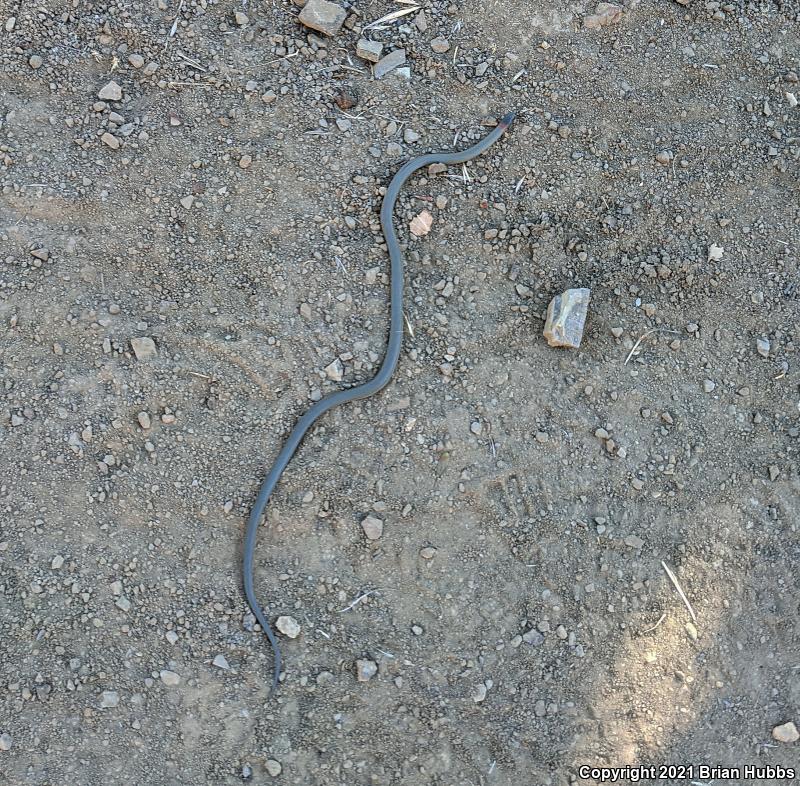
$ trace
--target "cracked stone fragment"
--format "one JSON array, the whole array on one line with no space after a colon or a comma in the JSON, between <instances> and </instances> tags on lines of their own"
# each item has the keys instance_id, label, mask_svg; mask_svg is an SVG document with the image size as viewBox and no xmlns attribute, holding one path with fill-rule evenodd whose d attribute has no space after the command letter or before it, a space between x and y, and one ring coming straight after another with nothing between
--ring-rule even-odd
<instances>
[{"instance_id":1,"label":"cracked stone fragment","mask_svg":"<svg viewBox=\"0 0 800 786\"><path fill-rule=\"evenodd\" d=\"M590 292L588 288L569 289L553 298L548 306L546 323L544 329L544 336L550 346L576 348L580 346L587 314Z\"/></svg>"},{"instance_id":2,"label":"cracked stone fragment","mask_svg":"<svg viewBox=\"0 0 800 786\"><path fill-rule=\"evenodd\" d=\"M383 57L374 67L374 75L376 79L380 79L393 70L403 65L406 61L406 53L405 49L396 49Z\"/></svg>"},{"instance_id":3,"label":"cracked stone fragment","mask_svg":"<svg viewBox=\"0 0 800 786\"><path fill-rule=\"evenodd\" d=\"M346 9L325 0L309 0L299 15L299 21L305 26L331 36L338 33L347 15Z\"/></svg>"}]
</instances>

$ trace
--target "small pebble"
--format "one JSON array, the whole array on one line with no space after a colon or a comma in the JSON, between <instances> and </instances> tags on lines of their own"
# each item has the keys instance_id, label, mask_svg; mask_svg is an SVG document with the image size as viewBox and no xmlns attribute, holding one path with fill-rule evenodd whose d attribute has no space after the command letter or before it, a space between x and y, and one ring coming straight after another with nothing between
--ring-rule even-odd
<instances>
[{"instance_id":1,"label":"small pebble","mask_svg":"<svg viewBox=\"0 0 800 786\"><path fill-rule=\"evenodd\" d=\"M160 677L162 681L165 685L170 687L174 687L180 684L181 677L177 673L170 670L160 670Z\"/></svg>"},{"instance_id":2,"label":"small pebble","mask_svg":"<svg viewBox=\"0 0 800 786\"><path fill-rule=\"evenodd\" d=\"M472 695L472 698L475 703L479 703L485 700L487 693L487 689L485 684L479 683L475 688Z\"/></svg>"},{"instance_id":3,"label":"small pebble","mask_svg":"<svg viewBox=\"0 0 800 786\"><path fill-rule=\"evenodd\" d=\"M113 80L109 82L99 91L98 96L102 101L122 101L123 93L121 86Z\"/></svg>"},{"instance_id":4,"label":"small pebble","mask_svg":"<svg viewBox=\"0 0 800 786\"><path fill-rule=\"evenodd\" d=\"M100 700L100 708L114 708L118 706L119 702L119 696L117 691L103 691Z\"/></svg>"},{"instance_id":5,"label":"small pebble","mask_svg":"<svg viewBox=\"0 0 800 786\"><path fill-rule=\"evenodd\" d=\"M128 62L133 68L137 69L141 68L144 64L144 59L142 55L135 53L128 56Z\"/></svg>"},{"instance_id":6,"label":"small pebble","mask_svg":"<svg viewBox=\"0 0 800 786\"><path fill-rule=\"evenodd\" d=\"M289 638L294 639L298 637L301 631L301 627L297 621L291 616L280 616L276 621L276 629Z\"/></svg>"},{"instance_id":7,"label":"small pebble","mask_svg":"<svg viewBox=\"0 0 800 786\"><path fill-rule=\"evenodd\" d=\"M13 744L13 740L12 736L8 733L2 733L0 736L0 751L9 751Z\"/></svg>"},{"instance_id":8,"label":"small pebble","mask_svg":"<svg viewBox=\"0 0 800 786\"><path fill-rule=\"evenodd\" d=\"M563 347L578 348L581 342L590 298L590 291L587 287L586 288L569 289L553 298L548 306L546 322L544 328L544 336L551 347Z\"/></svg>"},{"instance_id":9,"label":"small pebble","mask_svg":"<svg viewBox=\"0 0 800 786\"><path fill-rule=\"evenodd\" d=\"M449 41L445 38L441 37L436 37L431 42L431 47L434 52L440 54L446 53L449 49L450 45Z\"/></svg>"},{"instance_id":10,"label":"small pebble","mask_svg":"<svg viewBox=\"0 0 800 786\"><path fill-rule=\"evenodd\" d=\"M431 229L433 221L433 216L429 211L423 210L420 214L414 217L410 223L410 230L413 235L420 237L428 234Z\"/></svg>"},{"instance_id":11,"label":"small pebble","mask_svg":"<svg viewBox=\"0 0 800 786\"><path fill-rule=\"evenodd\" d=\"M377 663L371 660L363 659L356 660L356 674L358 682L367 682L377 673L378 669Z\"/></svg>"},{"instance_id":12,"label":"small pebble","mask_svg":"<svg viewBox=\"0 0 800 786\"><path fill-rule=\"evenodd\" d=\"M248 16L244 13L240 11L234 11L234 20L236 24L240 26L244 26L248 24L249 20Z\"/></svg>"},{"instance_id":13,"label":"small pebble","mask_svg":"<svg viewBox=\"0 0 800 786\"><path fill-rule=\"evenodd\" d=\"M109 147L114 150L118 150L121 144L118 138L109 132L102 133L101 140L102 142Z\"/></svg>"},{"instance_id":14,"label":"small pebble","mask_svg":"<svg viewBox=\"0 0 800 786\"><path fill-rule=\"evenodd\" d=\"M218 654L213 660L213 665L223 670L229 670L230 668L229 664L227 660L224 655Z\"/></svg>"},{"instance_id":15,"label":"small pebble","mask_svg":"<svg viewBox=\"0 0 800 786\"><path fill-rule=\"evenodd\" d=\"M361 58L370 62L377 63L380 59L383 49L383 43L362 38L357 42L356 49L356 55Z\"/></svg>"},{"instance_id":16,"label":"small pebble","mask_svg":"<svg viewBox=\"0 0 800 786\"><path fill-rule=\"evenodd\" d=\"M380 79L406 62L406 53L405 49L397 49L384 56L374 67L374 75L376 79Z\"/></svg>"},{"instance_id":17,"label":"small pebble","mask_svg":"<svg viewBox=\"0 0 800 786\"><path fill-rule=\"evenodd\" d=\"M331 36L339 32L347 16L346 10L340 6L325 0L308 0L297 19L305 26Z\"/></svg>"},{"instance_id":18,"label":"small pebble","mask_svg":"<svg viewBox=\"0 0 800 786\"><path fill-rule=\"evenodd\" d=\"M768 358L770 351L770 343L768 339L762 338L758 338L756 342L757 353L763 357Z\"/></svg>"},{"instance_id":19,"label":"small pebble","mask_svg":"<svg viewBox=\"0 0 800 786\"><path fill-rule=\"evenodd\" d=\"M772 736L776 741L787 744L797 742L800 738L800 734L794 722L790 722L774 727L772 731Z\"/></svg>"},{"instance_id":20,"label":"small pebble","mask_svg":"<svg viewBox=\"0 0 800 786\"><path fill-rule=\"evenodd\" d=\"M344 372L344 368L341 359L337 358L327 366L324 369L326 375L330 380L338 382L343 380Z\"/></svg>"},{"instance_id":21,"label":"small pebble","mask_svg":"<svg viewBox=\"0 0 800 786\"><path fill-rule=\"evenodd\" d=\"M265 766L268 773L272 777L277 777L281 774L282 770L282 766L277 760L271 759L267 759Z\"/></svg>"},{"instance_id":22,"label":"small pebble","mask_svg":"<svg viewBox=\"0 0 800 786\"><path fill-rule=\"evenodd\" d=\"M367 515L361 522L361 526L364 533L368 540L377 540L382 537L384 522L380 519L371 515Z\"/></svg>"},{"instance_id":23,"label":"small pebble","mask_svg":"<svg viewBox=\"0 0 800 786\"><path fill-rule=\"evenodd\" d=\"M43 64L43 60L41 56L35 54L30 57L28 62L31 68L36 69L40 68Z\"/></svg>"},{"instance_id":24,"label":"small pebble","mask_svg":"<svg viewBox=\"0 0 800 786\"><path fill-rule=\"evenodd\" d=\"M131 345L137 360L142 361L152 359L158 355L157 347L153 339L149 337L136 337L131 339Z\"/></svg>"},{"instance_id":25,"label":"small pebble","mask_svg":"<svg viewBox=\"0 0 800 786\"><path fill-rule=\"evenodd\" d=\"M716 387L716 383L709 379L705 379L703 383L703 388L704 392L709 393L713 392Z\"/></svg>"}]
</instances>

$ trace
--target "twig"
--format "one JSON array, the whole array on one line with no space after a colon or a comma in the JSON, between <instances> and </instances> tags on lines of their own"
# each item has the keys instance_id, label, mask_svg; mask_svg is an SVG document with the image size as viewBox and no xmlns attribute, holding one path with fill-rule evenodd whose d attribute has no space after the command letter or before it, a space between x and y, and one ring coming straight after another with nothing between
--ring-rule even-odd
<instances>
[{"instance_id":1,"label":"twig","mask_svg":"<svg viewBox=\"0 0 800 786\"><path fill-rule=\"evenodd\" d=\"M666 618L666 614L664 612L660 617L656 623L652 626L642 631L642 634L648 633L653 631L659 627Z\"/></svg>"},{"instance_id":2,"label":"twig","mask_svg":"<svg viewBox=\"0 0 800 786\"><path fill-rule=\"evenodd\" d=\"M635 343L625 360L623 365L626 365L644 340L651 335L658 332L664 332L676 335L680 335L679 332L669 329L657 327L650 330L643 334Z\"/></svg>"},{"instance_id":3,"label":"twig","mask_svg":"<svg viewBox=\"0 0 800 786\"><path fill-rule=\"evenodd\" d=\"M694 623L696 623L697 619L694 611L688 599L680 585L677 578L663 560L661 564L674 585L677 591L687 608Z\"/></svg>"},{"instance_id":4,"label":"twig","mask_svg":"<svg viewBox=\"0 0 800 786\"><path fill-rule=\"evenodd\" d=\"M359 603L366 598L373 594L377 593L378 589L374 589L367 592L359 596L346 607L338 611L337 613L344 613L352 609Z\"/></svg>"},{"instance_id":5,"label":"twig","mask_svg":"<svg viewBox=\"0 0 800 786\"><path fill-rule=\"evenodd\" d=\"M415 337L414 333L413 328L409 319L405 312L403 312L403 314L406 324L408 330L411 338L413 339Z\"/></svg>"},{"instance_id":6,"label":"twig","mask_svg":"<svg viewBox=\"0 0 800 786\"><path fill-rule=\"evenodd\" d=\"M300 51L296 51L284 56L267 62L265 65L269 65L277 63L282 61L287 60L298 55Z\"/></svg>"},{"instance_id":7,"label":"twig","mask_svg":"<svg viewBox=\"0 0 800 786\"><path fill-rule=\"evenodd\" d=\"M374 28L386 22L393 21L416 11L421 7L415 5L404 9L399 9L388 14L369 24L364 26L361 30L366 30Z\"/></svg>"},{"instance_id":8,"label":"twig","mask_svg":"<svg viewBox=\"0 0 800 786\"><path fill-rule=\"evenodd\" d=\"M175 18L166 39L165 40L164 45L165 49L169 41L175 34L177 30L178 23L182 9L184 4L184 0L180 0Z\"/></svg>"},{"instance_id":9,"label":"twig","mask_svg":"<svg viewBox=\"0 0 800 786\"><path fill-rule=\"evenodd\" d=\"M199 63L179 52L175 52L177 56L186 62L192 67L207 74L207 69L199 64Z\"/></svg>"}]
</instances>

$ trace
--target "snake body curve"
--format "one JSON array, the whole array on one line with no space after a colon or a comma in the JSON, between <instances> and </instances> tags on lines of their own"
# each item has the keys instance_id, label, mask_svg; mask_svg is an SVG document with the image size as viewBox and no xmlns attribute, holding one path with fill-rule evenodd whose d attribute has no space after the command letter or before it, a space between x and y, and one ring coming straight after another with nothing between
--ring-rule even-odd
<instances>
[{"instance_id":1,"label":"snake body curve","mask_svg":"<svg viewBox=\"0 0 800 786\"><path fill-rule=\"evenodd\" d=\"M247 522L243 551L243 582L247 602L267 637L274 653L274 662L271 694L277 688L282 661L279 643L255 595L253 572L254 552L259 524L269 499L283 472L306 433L323 414L340 405L372 396L386 386L392 377L400 356L403 334L403 290L404 286L403 259L393 224L393 211L400 190L409 177L421 168L435 163L448 164L459 164L479 156L500 138L514 119L514 112L506 114L495 128L474 146L460 152L425 154L406 163L393 177L382 202L380 220L390 259L390 326L387 350L381 366L374 378L353 388L337 391L318 401L298 420L261 485Z\"/></svg>"}]
</instances>

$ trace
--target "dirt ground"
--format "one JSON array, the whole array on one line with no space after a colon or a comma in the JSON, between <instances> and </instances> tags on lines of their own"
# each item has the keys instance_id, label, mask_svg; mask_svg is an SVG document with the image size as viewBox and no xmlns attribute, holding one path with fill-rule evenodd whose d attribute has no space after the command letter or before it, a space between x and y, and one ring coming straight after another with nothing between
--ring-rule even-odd
<instances>
[{"instance_id":1,"label":"dirt ground","mask_svg":"<svg viewBox=\"0 0 800 786\"><path fill-rule=\"evenodd\" d=\"M595 2L434 0L380 27L361 28L409 5L383 0L350 3L344 27L331 37L303 28L291 1L184 0L0 1L0 784L119 784L542 785L599 782L581 775L581 765L800 766L800 746L784 723L800 724L800 632L799 139L800 10L795 2L630 1L608 27L585 27ZM278 695L269 700L272 656L241 591L241 542L258 485L296 419L320 395L368 379L380 364L387 333L388 265L378 219L382 190L402 163L424 152L466 148L509 109L518 117L503 140L464 168L416 175L405 187L395 215L406 258L407 334L396 378L381 395L328 414L303 443L269 506L256 555L256 587L269 618L293 616L302 632L282 641L285 664ZM589 318L580 350L550 349L541 335L548 300L568 287L591 287ZM407 63L378 80L355 51L361 37L406 50ZM659 783L776 783L694 770L665 776ZM424 209L434 215L431 233L416 239L408 223ZM368 513L384 522L381 538L368 541L360 524ZM695 620L663 567L673 570Z\"/></svg>"}]
</instances>

